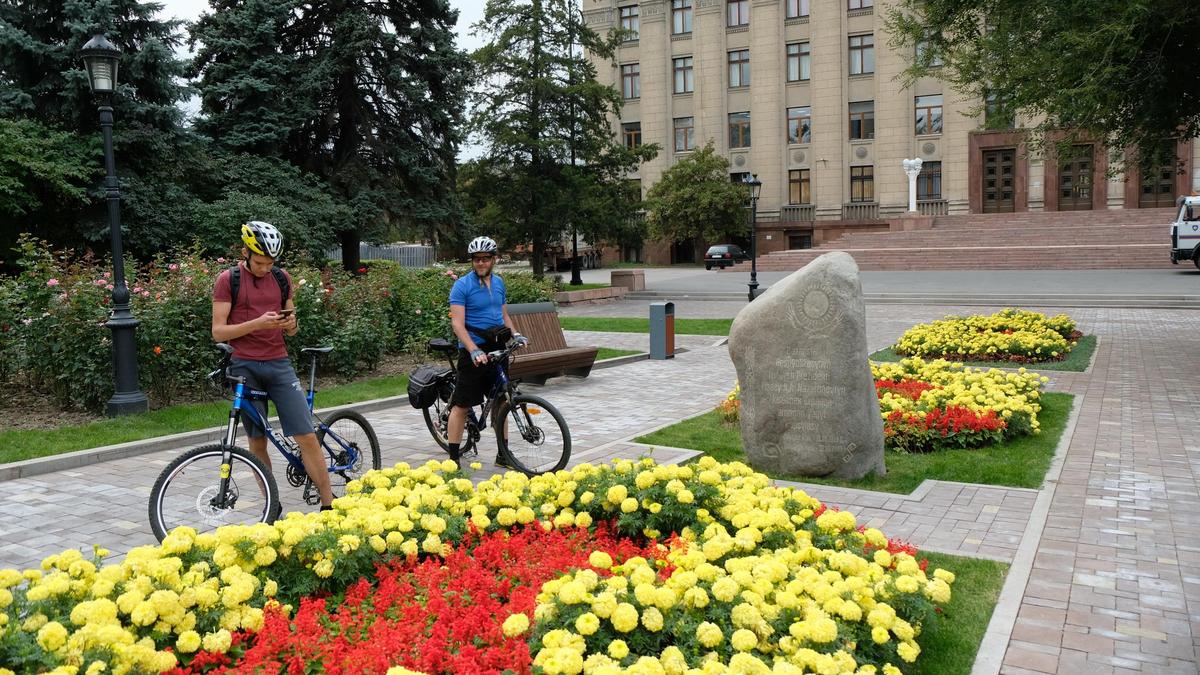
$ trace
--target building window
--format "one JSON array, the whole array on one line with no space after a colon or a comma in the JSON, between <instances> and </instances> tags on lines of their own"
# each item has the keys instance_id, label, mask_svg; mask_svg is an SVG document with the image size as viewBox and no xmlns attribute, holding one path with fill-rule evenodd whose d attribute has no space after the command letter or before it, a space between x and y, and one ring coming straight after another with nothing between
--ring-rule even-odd
<instances>
[{"instance_id":1,"label":"building window","mask_svg":"<svg viewBox=\"0 0 1200 675\"><path fill-rule=\"evenodd\" d=\"M786 18L792 18L805 17L809 16L809 0L787 0L786 7Z\"/></svg>"},{"instance_id":2,"label":"building window","mask_svg":"<svg viewBox=\"0 0 1200 675\"><path fill-rule=\"evenodd\" d=\"M750 172L732 172L730 175L730 179L731 183L738 184L742 184L749 180L751 176Z\"/></svg>"},{"instance_id":3,"label":"building window","mask_svg":"<svg viewBox=\"0 0 1200 675\"><path fill-rule=\"evenodd\" d=\"M640 67L638 63L621 65L622 81L622 94L624 99L636 99L640 97Z\"/></svg>"},{"instance_id":4,"label":"building window","mask_svg":"<svg viewBox=\"0 0 1200 675\"><path fill-rule=\"evenodd\" d=\"M874 109L873 100L863 102L850 102L849 107L849 120L850 140L874 139Z\"/></svg>"},{"instance_id":5,"label":"building window","mask_svg":"<svg viewBox=\"0 0 1200 675\"><path fill-rule=\"evenodd\" d=\"M941 184L942 180L941 165L941 161L933 162L926 161L922 163L921 169L917 179L917 200L938 200L942 198Z\"/></svg>"},{"instance_id":6,"label":"building window","mask_svg":"<svg viewBox=\"0 0 1200 675\"><path fill-rule=\"evenodd\" d=\"M640 31L639 20L639 9L638 5L633 5L629 6L624 6L619 8L621 28L625 31L629 31L623 36L623 41L629 42L638 40Z\"/></svg>"},{"instance_id":7,"label":"building window","mask_svg":"<svg viewBox=\"0 0 1200 675\"><path fill-rule=\"evenodd\" d=\"M694 89L693 57L689 56L673 59L674 87L674 93L678 94L687 93L692 93Z\"/></svg>"},{"instance_id":8,"label":"building window","mask_svg":"<svg viewBox=\"0 0 1200 675\"><path fill-rule=\"evenodd\" d=\"M915 98L915 131L916 135L938 134L942 133L943 110L942 105L943 95L932 95L928 96L919 96Z\"/></svg>"},{"instance_id":9,"label":"building window","mask_svg":"<svg viewBox=\"0 0 1200 675\"><path fill-rule=\"evenodd\" d=\"M805 42L787 44L787 78L789 82L810 80L811 74L811 58L810 43Z\"/></svg>"},{"instance_id":10,"label":"building window","mask_svg":"<svg viewBox=\"0 0 1200 675\"><path fill-rule=\"evenodd\" d=\"M749 0L727 0L727 27L734 27L747 26L749 23Z\"/></svg>"},{"instance_id":11,"label":"building window","mask_svg":"<svg viewBox=\"0 0 1200 675\"><path fill-rule=\"evenodd\" d=\"M917 65L931 68L943 66L942 58L939 52L933 48L929 39L922 39L915 44L915 60Z\"/></svg>"},{"instance_id":12,"label":"building window","mask_svg":"<svg viewBox=\"0 0 1200 675\"><path fill-rule=\"evenodd\" d=\"M694 117L684 117L682 118L674 118L673 122L674 134L674 148L676 152L691 151L695 146Z\"/></svg>"},{"instance_id":13,"label":"building window","mask_svg":"<svg viewBox=\"0 0 1200 675\"><path fill-rule=\"evenodd\" d=\"M850 74L854 75L874 73L875 64L873 34L850 36L849 41Z\"/></svg>"},{"instance_id":14,"label":"building window","mask_svg":"<svg viewBox=\"0 0 1200 675\"><path fill-rule=\"evenodd\" d=\"M1015 125L1015 115L1006 101L993 91L985 94L985 116L984 125L987 130L1000 130L1013 129Z\"/></svg>"},{"instance_id":15,"label":"building window","mask_svg":"<svg viewBox=\"0 0 1200 675\"><path fill-rule=\"evenodd\" d=\"M802 233L789 231L787 234L789 250L808 249L812 248L812 234L807 232Z\"/></svg>"},{"instance_id":16,"label":"building window","mask_svg":"<svg viewBox=\"0 0 1200 675\"><path fill-rule=\"evenodd\" d=\"M787 109L787 142L791 144L811 143L811 108L807 106L802 107L793 107Z\"/></svg>"},{"instance_id":17,"label":"building window","mask_svg":"<svg viewBox=\"0 0 1200 675\"><path fill-rule=\"evenodd\" d=\"M873 166L855 166L850 168L851 176L851 202L870 202L874 200L873 189Z\"/></svg>"},{"instance_id":18,"label":"building window","mask_svg":"<svg viewBox=\"0 0 1200 675\"><path fill-rule=\"evenodd\" d=\"M749 50L728 51L729 88L745 87L750 85L750 54Z\"/></svg>"},{"instance_id":19,"label":"building window","mask_svg":"<svg viewBox=\"0 0 1200 675\"><path fill-rule=\"evenodd\" d=\"M642 144L641 135L641 127L640 122L630 122L622 124L624 142L627 148L633 149L638 147Z\"/></svg>"},{"instance_id":20,"label":"building window","mask_svg":"<svg viewBox=\"0 0 1200 675\"><path fill-rule=\"evenodd\" d=\"M788 192L789 204L811 204L811 193L810 170L806 169L800 169L798 170L789 170L788 175Z\"/></svg>"},{"instance_id":21,"label":"building window","mask_svg":"<svg viewBox=\"0 0 1200 675\"><path fill-rule=\"evenodd\" d=\"M868 9L873 7L873 0L848 0L848 10Z\"/></svg>"},{"instance_id":22,"label":"building window","mask_svg":"<svg viewBox=\"0 0 1200 675\"><path fill-rule=\"evenodd\" d=\"M692 0L672 0L672 34L686 34L692 32L692 23L693 9Z\"/></svg>"},{"instance_id":23,"label":"building window","mask_svg":"<svg viewBox=\"0 0 1200 675\"><path fill-rule=\"evenodd\" d=\"M751 146L751 139L750 112L729 113L729 148L747 148Z\"/></svg>"}]
</instances>

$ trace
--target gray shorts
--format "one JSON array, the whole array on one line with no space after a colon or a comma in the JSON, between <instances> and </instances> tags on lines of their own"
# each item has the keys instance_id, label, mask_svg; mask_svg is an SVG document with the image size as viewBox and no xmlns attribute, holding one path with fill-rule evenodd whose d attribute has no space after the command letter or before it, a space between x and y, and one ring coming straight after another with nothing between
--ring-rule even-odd
<instances>
[{"instance_id":1,"label":"gray shorts","mask_svg":"<svg viewBox=\"0 0 1200 675\"><path fill-rule=\"evenodd\" d=\"M233 358L229 370L230 375L246 377L246 389L255 389L266 392L277 411L284 436L297 436L314 432L314 427L303 388L288 358L269 361L256 361ZM256 424L249 414L243 411L242 423L250 437L261 437L266 433ZM267 413L266 401L258 400L251 402L265 420Z\"/></svg>"}]
</instances>

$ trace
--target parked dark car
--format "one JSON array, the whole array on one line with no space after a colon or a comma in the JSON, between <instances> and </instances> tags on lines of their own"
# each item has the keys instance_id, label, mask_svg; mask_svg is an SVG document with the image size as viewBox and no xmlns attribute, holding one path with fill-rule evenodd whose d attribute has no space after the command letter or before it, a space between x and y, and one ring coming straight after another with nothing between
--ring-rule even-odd
<instances>
[{"instance_id":1,"label":"parked dark car","mask_svg":"<svg viewBox=\"0 0 1200 675\"><path fill-rule=\"evenodd\" d=\"M739 246L731 244L714 245L709 248L704 257L705 269L710 270L714 267L722 268L748 260L749 257Z\"/></svg>"}]
</instances>

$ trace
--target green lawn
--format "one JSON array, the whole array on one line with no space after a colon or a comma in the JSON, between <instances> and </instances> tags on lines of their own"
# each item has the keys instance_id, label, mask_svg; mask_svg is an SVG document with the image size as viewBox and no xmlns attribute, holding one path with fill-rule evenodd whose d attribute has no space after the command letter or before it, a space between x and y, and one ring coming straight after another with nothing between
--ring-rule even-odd
<instances>
[{"instance_id":1,"label":"green lawn","mask_svg":"<svg viewBox=\"0 0 1200 675\"><path fill-rule=\"evenodd\" d=\"M649 333L649 318L622 318L559 316L559 322L564 330L612 332ZM727 336L733 319L685 319L675 318L675 334L710 335Z\"/></svg>"},{"instance_id":2,"label":"green lawn","mask_svg":"<svg viewBox=\"0 0 1200 675\"><path fill-rule=\"evenodd\" d=\"M616 349L600 347L596 357L596 361L644 353L637 350L630 350Z\"/></svg>"},{"instance_id":3,"label":"green lawn","mask_svg":"<svg viewBox=\"0 0 1200 675\"><path fill-rule=\"evenodd\" d=\"M855 480L776 475L772 478L905 494L911 493L925 478L1028 488L1040 487L1066 425L1074 396L1062 393L1045 393L1040 416L1042 434L1014 439L1001 445L978 449L958 449L916 454L905 454L889 451L885 457L887 472L885 476L871 475ZM642 443L700 450L720 461L746 461L739 426L724 424L716 412L710 412L635 439Z\"/></svg>"},{"instance_id":4,"label":"green lawn","mask_svg":"<svg viewBox=\"0 0 1200 675\"><path fill-rule=\"evenodd\" d=\"M913 667L905 672L924 675L966 675L971 672L980 644L1000 594L1009 565L999 562L920 551L917 558L928 558L930 570L940 567L953 572L957 576L952 586L952 596L935 625L927 627L917 639L922 651Z\"/></svg>"},{"instance_id":5,"label":"green lawn","mask_svg":"<svg viewBox=\"0 0 1200 675\"><path fill-rule=\"evenodd\" d=\"M1080 338L1065 360L1039 363L1014 363L987 361L963 361L964 365L968 366L986 368L994 367L1011 368L1018 368L1022 366L1035 371L1063 371L1082 372L1087 369L1096 346L1096 336L1088 335ZM894 362L906 358L895 353L889 346L870 355L870 359L879 362ZM948 355L947 360L959 360ZM927 357L928 361L934 357Z\"/></svg>"},{"instance_id":6,"label":"green lawn","mask_svg":"<svg viewBox=\"0 0 1200 675\"><path fill-rule=\"evenodd\" d=\"M59 454L79 450L179 433L223 425L227 419L230 403L224 400L214 402L171 406L140 415L109 419L78 426L68 426L46 430L14 430L0 431L0 464ZM406 392L408 379L407 374L369 379L317 391L317 407L327 407L399 395Z\"/></svg>"}]
</instances>

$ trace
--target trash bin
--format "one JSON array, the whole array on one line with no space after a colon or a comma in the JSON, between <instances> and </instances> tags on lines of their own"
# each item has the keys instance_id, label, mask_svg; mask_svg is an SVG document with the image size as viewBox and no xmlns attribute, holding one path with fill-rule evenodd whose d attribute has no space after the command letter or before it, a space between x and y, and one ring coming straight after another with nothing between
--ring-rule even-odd
<instances>
[{"instance_id":1,"label":"trash bin","mask_svg":"<svg viewBox=\"0 0 1200 675\"><path fill-rule=\"evenodd\" d=\"M675 347L674 302L656 302L650 304L650 359L662 360L674 357Z\"/></svg>"}]
</instances>

